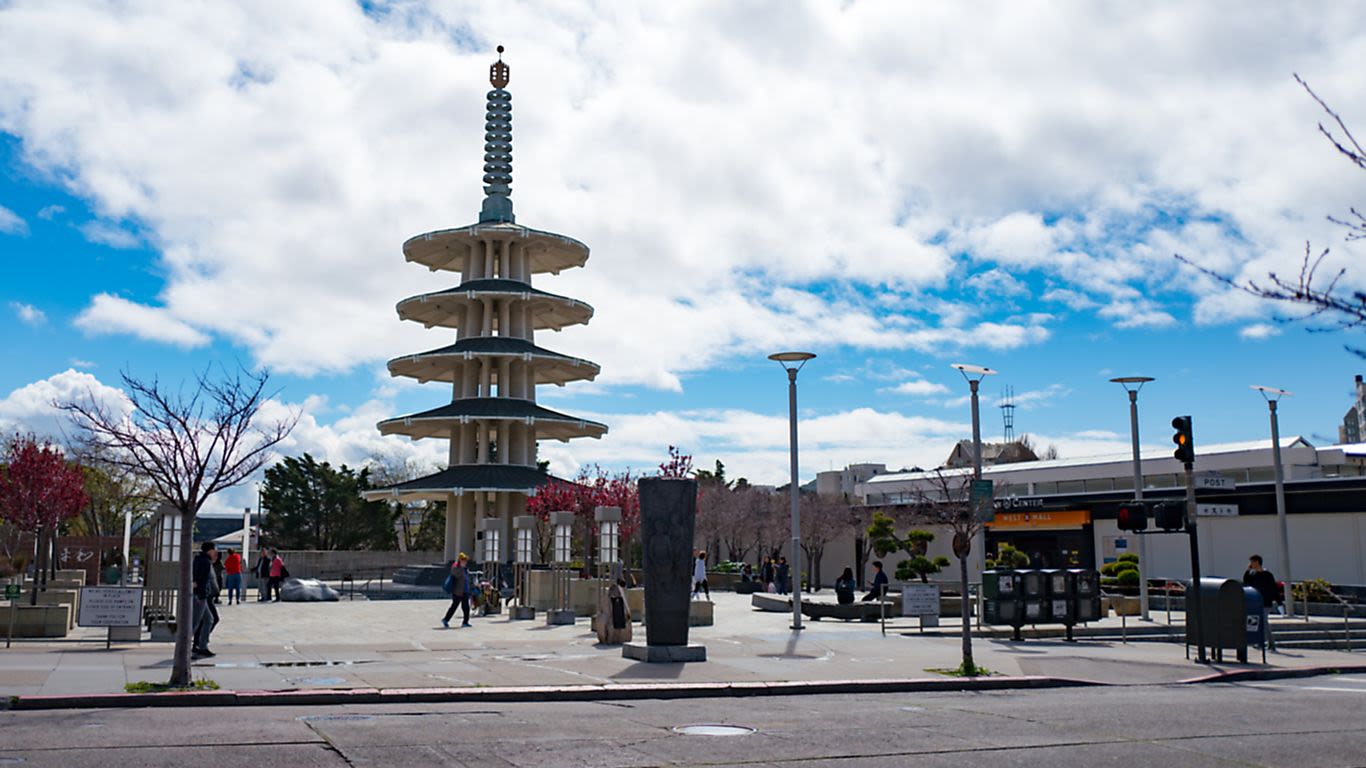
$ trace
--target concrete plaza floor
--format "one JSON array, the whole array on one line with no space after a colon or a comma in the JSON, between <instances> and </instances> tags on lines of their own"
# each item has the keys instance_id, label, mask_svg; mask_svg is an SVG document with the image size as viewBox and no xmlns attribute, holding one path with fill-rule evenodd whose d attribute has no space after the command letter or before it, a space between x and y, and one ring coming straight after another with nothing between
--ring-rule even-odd
<instances>
[{"instance_id":1,"label":"concrete plaza floor","mask_svg":"<svg viewBox=\"0 0 1366 768\"><path fill-rule=\"evenodd\" d=\"M586 618L571 626L547 626L543 620L512 622L505 616L475 617L471 629L442 628L445 601L344 601L337 603L249 603L220 607L222 622L210 643L218 656L195 662L194 673L232 691L344 688L453 688L681 683L816 681L862 681L937 677L933 670L957 667L962 656L957 619L945 619L941 628L920 633L914 618L890 621L885 637L878 624L809 620L801 633L790 630L791 615L753 610L748 596L715 593L715 625L693 628L691 639L707 647L706 663L649 664L623 659L620 647L598 645ZM0 650L0 696L122 693L127 682L162 682L168 677L172 644L159 642L116 644L106 651L103 630L80 629L62 641L16 641L13 648ZM1044 639L1018 642L976 636L973 646L977 663L1001 675L1084 679L1115 684L1170 683L1232 669L1263 669L1260 663L1199 665L1187 660L1182 643L1121 643L1117 638L1073 643ZM1268 654L1267 664L1274 668L1349 667L1366 664L1366 654L1323 650L1290 650ZM644 641L644 627L635 625L636 640ZM1143 625L1131 617L1129 627Z\"/></svg>"}]
</instances>

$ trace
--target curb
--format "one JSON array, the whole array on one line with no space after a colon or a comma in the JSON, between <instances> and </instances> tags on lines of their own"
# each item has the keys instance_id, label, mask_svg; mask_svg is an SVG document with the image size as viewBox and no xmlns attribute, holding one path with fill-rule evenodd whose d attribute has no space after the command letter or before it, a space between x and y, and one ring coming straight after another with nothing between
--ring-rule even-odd
<instances>
[{"instance_id":1,"label":"curb","mask_svg":"<svg viewBox=\"0 0 1366 768\"><path fill-rule=\"evenodd\" d=\"M416 703L500 703L660 699L664 700L829 694L856 694L1017 690L1104 686L1103 682L1076 679L1032 676L949 679L944 678L776 682L680 683L617 685L378 689L374 688L261 691L194 691L161 693L16 696L0 703L0 709L29 711L38 710L116 708L328 705Z\"/></svg>"},{"instance_id":2,"label":"curb","mask_svg":"<svg viewBox=\"0 0 1366 768\"><path fill-rule=\"evenodd\" d=\"M1301 678L1325 675L1352 674L1366 674L1366 664L1319 666L1314 667L1255 669L1243 669L1226 671L1182 680L1177 684L1234 683L1238 682Z\"/></svg>"}]
</instances>

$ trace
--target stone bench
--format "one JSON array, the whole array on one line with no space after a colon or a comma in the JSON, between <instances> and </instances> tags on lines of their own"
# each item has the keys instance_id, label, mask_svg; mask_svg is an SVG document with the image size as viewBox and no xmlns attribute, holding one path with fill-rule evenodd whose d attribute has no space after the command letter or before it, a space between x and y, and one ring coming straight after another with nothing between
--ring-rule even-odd
<instances>
[{"instance_id":1,"label":"stone bench","mask_svg":"<svg viewBox=\"0 0 1366 768\"><path fill-rule=\"evenodd\" d=\"M867 602L857 601L851 604L835 604L817 601L802 601L802 614L816 621L826 618L840 619L846 621L855 620L869 622L879 621L883 615L881 603L875 602ZM887 618L900 616L900 606L889 601L885 605Z\"/></svg>"}]
</instances>

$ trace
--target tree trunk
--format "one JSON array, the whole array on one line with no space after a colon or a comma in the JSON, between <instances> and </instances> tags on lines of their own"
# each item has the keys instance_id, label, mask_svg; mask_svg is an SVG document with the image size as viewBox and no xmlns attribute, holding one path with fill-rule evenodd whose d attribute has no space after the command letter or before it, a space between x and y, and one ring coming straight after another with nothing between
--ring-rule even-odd
<instances>
[{"instance_id":1,"label":"tree trunk","mask_svg":"<svg viewBox=\"0 0 1366 768\"><path fill-rule=\"evenodd\" d=\"M971 638L971 605L969 601L969 581L967 555L965 554L959 558L960 562L961 597L960 610L962 618L962 665L965 670L972 670L975 666L973 656Z\"/></svg>"},{"instance_id":2,"label":"tree trunk","mask_svg":"<svg viewBox=\"0 0 1366 768\"><path fill-rule=\"evenodd\" d=\"M191 680L190 664L192 621L192 570L194 513L181 510L182 524L180 535L180 587L178 591L176 603L176 636L172 670L169 684L173 686L188 686Z\"/></svg>"},{"instance_id":3,"label":"tree trunk","mask_svg":"<svg viewBox=\"0 0 1366 768\"><path fill-rule=\"evenodd\" d=\"M37 595L40 589L40 583L45 585L45 560L46 548L45 539L46 533L44 528L40 527L35 533L35 548L34 577L30 593L30 605L37 605Z\"/></svg>"}]
</instances>

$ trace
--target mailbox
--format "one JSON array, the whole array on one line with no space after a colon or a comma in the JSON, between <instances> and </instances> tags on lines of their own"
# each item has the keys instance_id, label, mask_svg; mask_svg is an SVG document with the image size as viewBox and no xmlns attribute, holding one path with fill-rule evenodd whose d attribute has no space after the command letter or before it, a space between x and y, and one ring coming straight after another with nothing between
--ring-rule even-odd
<instances>
[{"instance_id":1,"label":"mailbox","mask_svg":"<svg viewBox=\"0 0 1366 768\"><path fill-rule=\"evenodd\" d=\"M1246 645L1266 646L1267 628L1262 622L1263 600L1261 595L1256 589L1249 587L1243 587L1243 593Z\"/></svg>"},{"instance_id":2,"label":"mailbox","mask_svg":"<svg viewBox=\"0 0 1366 768\"><path fill-rule=\"evenodd\" d=\"M1248 621L1248 611L1255 610L1258 618L1257 629L1260 634L1260 598L1255 603L1255 607L1249 607L1249 598L1240 582L1232 579L1202 578L1198 587L1199 601L1190 582L1186 582L1186 607L1187 611L1186 640L1188 644L1197 644L1202 640L1206 647L1213 649L1215 661L1222 661L1222 649L1235 648L1239 662L1246 662L1248 642L1251 628ZM1203 631L1203 638L1197 637L1197 626Z\"/></svg>"}]
</instances>

